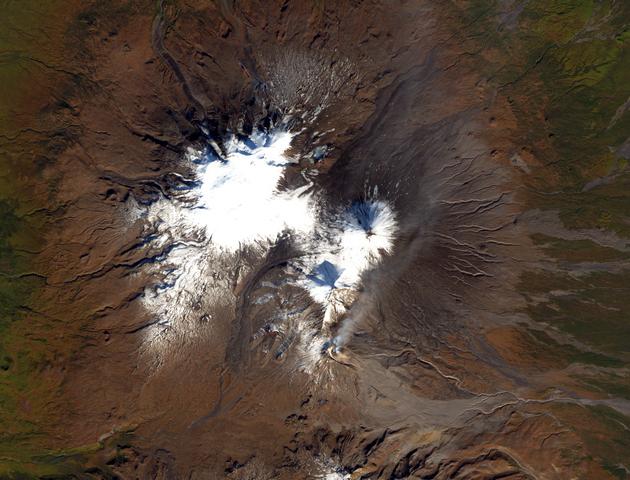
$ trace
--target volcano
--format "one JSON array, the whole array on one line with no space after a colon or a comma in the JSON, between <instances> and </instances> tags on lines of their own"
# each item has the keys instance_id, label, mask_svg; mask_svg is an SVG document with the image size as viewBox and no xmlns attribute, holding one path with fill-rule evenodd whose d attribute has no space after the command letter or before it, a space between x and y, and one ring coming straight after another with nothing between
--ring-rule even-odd
<instances>
[{"instance_id":1,"label":"volcano","mask_svg":"<svg viewBox=\"0 0 630 480\"><path fill-rule=\"evenodd\" d=\"M0 25L2 110L0 140L5 160L0 191L2 281L0 360L0 478L85 479L621 479L630 477L630 277L628 24L630 8L625 2L357 0L129 1L37 1L7 2Z\"/></svg>"}]
</instances>

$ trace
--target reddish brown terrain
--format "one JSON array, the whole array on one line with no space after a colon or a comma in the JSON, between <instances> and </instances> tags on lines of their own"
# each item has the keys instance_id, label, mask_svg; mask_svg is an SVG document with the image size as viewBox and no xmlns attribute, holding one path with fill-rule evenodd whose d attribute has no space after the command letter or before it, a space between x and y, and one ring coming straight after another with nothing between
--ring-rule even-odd
<instances>
[{"instance_id":1,"label":"reddish brown terrain","mask_svg":"<svg viewBox=\"0 0 630 480\"><path fill-rule=\"evenodd\" d=\"M2 185L2 303L0 383L0 478L159 479L601 479L630 477L630 248L628 10L625 2L357 1L110 1L104 2L6 2L0 38ZM277 198L314 199L318 226L307 240L288 226L279 236L219 250L219 241L256 223L227 214L233 232L200 226L198 212L226 210L256 194L258 175L241 186L236 197L218 197L200 208L194 193L204 185L203 172L224 166L263 135L269 144L279 132L291 131L290 157L276 189ZM318 274L307 262L331 243L335 226L345 211L354 212L368 242L380 242L356 281L334 287L324 303L308 292ZM378 227L382 212L392 212L392 226ZM260 220L266 228L287 210ZM334 264L332 283L345 274Z\"/></svg>"}]
</instances>

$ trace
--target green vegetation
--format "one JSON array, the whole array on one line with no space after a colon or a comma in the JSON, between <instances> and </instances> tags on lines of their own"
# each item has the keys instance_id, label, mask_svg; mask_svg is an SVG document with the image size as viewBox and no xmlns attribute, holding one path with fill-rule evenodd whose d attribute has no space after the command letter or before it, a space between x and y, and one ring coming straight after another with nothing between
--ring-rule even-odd
<instances>
[{"instance_id":1,"label":"green vegetation","mask_svg":"<svg viewBox=\"0 0 630 480\"><path fill-rule=\"evenodd\" d=\"M469 48L478 52L474 60L508 100L523 134L523 146L531 150L542 166L535 170L530 180L532 189L531 205L542 209L559 209L564 223L568 228L608 228L630 239L628 171L628 159L618 150L630 137L630 22L630 3L610 0L537 0L524 3L522 11L510 15L509 7L498 1L477 0L459 4L467 22L462 43L475 43ZM611 183L583 192L583 187L596 178L611 178Z\"/></svg>"},{"instance_id":2,"label":"green vegetation","mask_svg":"<svg viewBox=\"0 0 630 480\"><path fill-rule=\"evenodd\" d=\"M620 273L595 272L578 277L546 272L528 272L524 274L519 288L531 301L528 311L533 319L551 324L570 334L583 343L592 346L594 349L624 359L630 352L630 346L627 341L630 336L630 313L627 308L627 300L630 296L630 271L626 270ZM536 301L535 296L548 295L545 301Z\"/></svg>"},{"instance_id":3,"label":"green vegetation","mask_svg":"<svg viewBox=\"0 0 630 480\"><path fill-rule=\"evenodd\" d=\"M630 437L627 433L628 426L630 425L630 418L629 418L610 408L604 406L588 407L588 412L596 423L596 427L591 429L587 428L580 432L588 446L590 451L599 456L601 463L605 470L613 474L618 478L624 479L628 479L628 474L623 466L627 463L630 449Z\"/></svg>"},{"instance_id":4,"label":"green vegetation","mask_svg":"<svg viewBox=\"0 0 630 480\"><path fill-rule=\"evenodd\" d=\"M535 244L541 246L547 255L566 262L607 262L630 259L630 252L620 251L610 247L604 247L590 240L585 239L575 240L566 240L541 234L533 234L532 238Z\"/></svg>"},{"instance_id":5,"label":"green vegetation","mask_svg":"<svg viewBox=\"0 0 630 480\"><path fill-rule=\"evenodd\" d=\"M84 476L84 467L90 455L112 445L97 444L60 452L53 427L61 410L58 396L63 378L59 364L68 353L68 338L61 340L48 334L64 319L50 318L41 292L45 282L37 256L44 248L47 228L56 219L56 192L58 179L48 167L81 135L81 127L77 123L75 107L68 104L86 86L91 85L86 69L91 57L86 46L90 42L105 42L117 33L118 25L130 21L133 15L154 7L154 0L103 2L22 0L3 4L0 20L0 180L0 478L74 478ZM103 478L111 478L111 472L100 472Z\"/></svg>"},{"instance_id":6,"label":"green vegetation","mask_svg":"<svg viewBox=\"0 0 630 480\"><path fill-rule=\"evenodd\" d=\"M24 1L10 2L3 6L0 22L0 160L0 478L62 478L76 470L73 458L56 453L54 460L40 456L49 451L46 430L55 411L54 404L57 381L45 377L44 372L55 354L47 349L46 335L36 335L42 323L42 315L37 313L42 307L37 295L45 280L38 272L34 258L44 245L43 237L48 220L46 209L49 205L50 189L42 175L43 166L59 149L55 128L67 136L63 125L56 125L51 114L57 108L50 99L58 98L69 75L55 71L64 48L58 48L63 38L64 10L57 2Z\"/></svg>"},{"instance_id":7,"label":"green vegetation","mask_svg":"<svg viewBox=\"0 0 630 480\"><path fill-rule=\"evenodd\" d=\"M594 188L586 192L568 193L551 197L546 199L546 207L558 209L560 213L560 217L566 227L574 229L594 229L609 230L622 237L630 239L630 172L617 176L612 183ZM539 197L536 203L538 207L543 198Z\"/></svg>"},{"instance_id":8,"label":"green vegetation","mask_svg":"<svg viewBox=\"0 0 630 480\"><path fill-rule=\"evenodd\" d=\"M537 162L530 164L531 175L525 176L527 208L557 211L564 228L576 230L599 230L602 237L629 239L625 249L602 245L586 238L597 238L591 234L579 240L568 240L540 234L532 236L533 243L553 261L547 268L524 271L518 288L529 302L525 312L542 327L528 330L532 343L531 348L544 363L562 368L571 363L592 364L592 374L575 377L584 387L602 395L630 398L627 369L630 364L630 271L624 266L630 258L630 179L630 3L610 0L533 0L511 4L492 0L453 0L454 4L465 18L461 30L460 41L471 54L472 68L478 68L509 106L516 120L515 147L525 149ZM591 458L613 477L627 478L628 454L630 450L629 419L605 407L584 408L575 406L561 409L595 458ZM561 344L545 332L549 324L567 338ZM579 461L577 452L566 452L571 461ZM584 262L601 265L582 270Z\"/></svg>"},{"instance_id":9,"label":"green vegetation","mask_svg":"<svg viewBox=\"0 0 630 480\"><path fill-rule=\"evenodd\" d=\"M570 344L561 344L557 342L542 330L527 329L532 339L532 345L529 347L537 350L539 356L542 354L553 357L556 363L564 364L565 363L581 363L594 365L604 367L621 367L625 363L616 358L595 352L589 351L582 351Z\"/></svg>"},{"instance_id":10,"label":"green vegetation","mask_svg":"<svg viewBox=\"0 0 630 480\"><path fill-rule=\"evenodd\" d=\"M581 460L594 461L602 470L594 472L584 472L584 478L607 478L602 476L606 473L612 474L614 478L627 479L628 475L624 468L627 464L630 447L630 437L627 433L627 429L630 424L630 418L606 406L587 406L556 403L552 408L553 413L564 426L580 437L588 454L584 454L581 450L566 450L566 458L573 462L577 462Z\"/></svg>"},{"instance_id":11,"label":"green vegetation","mask_svg":"<svg viewBox=\"0 0 630 480\"><path fill-rule=\"evenodd\" d=\"M576 378L595 391L606 392L619 397L630 399L630 376L626 375L626 376L607 374L600 372L598 376L581 376Z\"/></svg>"}]
</instances>

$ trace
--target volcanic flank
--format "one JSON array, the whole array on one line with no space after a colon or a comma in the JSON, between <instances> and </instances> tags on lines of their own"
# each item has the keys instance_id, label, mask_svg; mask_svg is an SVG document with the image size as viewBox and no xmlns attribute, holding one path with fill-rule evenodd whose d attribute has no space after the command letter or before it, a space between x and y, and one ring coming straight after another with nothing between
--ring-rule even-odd
<instances>
[{"instance_id":1,"label":"volcanic flank","mask_svg":"<svg viewBox=\"0 0 630 480\"><path fill-rule=\"evenodd\" d=\"M30 279L28 294L15 299L2 368L6 374L7 440L1 444L0 478L247 479L364 479L627 478L630 467L628 376L628 251L627 182L627 48L621 20L629 10L616 2L557 7L541 15L539 2L485 2L364 1L162 2L71 2L50 19L50 45L36 43L51 59L19 53L21 59L49 71L50 99L33 95L32 106L10 107L22 124L6 131L7 151L30 151L40 166L19 178L28 197L13 214L42 230L38 245L6 247L32 255L19 271L14 261L6 278ZM609 42L605 75L578 46ZM582 87L606 119L590 119L571 89ZM592 156L570 163L565 148L571 143Z\"/></svg>"}]
</instances>

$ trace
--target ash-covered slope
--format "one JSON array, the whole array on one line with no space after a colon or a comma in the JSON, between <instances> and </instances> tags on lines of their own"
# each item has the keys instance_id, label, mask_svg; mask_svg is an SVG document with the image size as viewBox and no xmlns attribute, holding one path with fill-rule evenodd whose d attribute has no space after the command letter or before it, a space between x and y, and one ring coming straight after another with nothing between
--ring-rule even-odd
<instances>
[{"instance_id":1,"label":"ash-covered slope","mask_svg":"<svg viewBox=\"0 0 630 480\"><path fill-rule=\"evenodd\" d=\"M57 345L49 349L59 380L54 400L59 412L47 427L47 447L63 460L60 472L80 478L437 478L603 478L626 469L628 400L622 390L590 389L584 377L621 384L627 380L627 350L592 344L571 330L553 328L539 312L546 306L571 323L561 306L549 307L549 295L571 301L580 287L550 278L562 271L587 284L592 270L625 272L623 231L590 233L622 256L607 264L594 251L590 262L557 263L540 243L575 233L534 196L554 195L543 181L557 173L545 161L549 146L527 141L536 129L522 120L532 114L519 103L526 94L546 95L552 88L526 76L533 66L515 66L522 76L504 83L497 81L507 53L520 54L512 44L498 42L491 50L477 28L519 30L535 19L523 4L477 11L474 6L431 2L210 2L202 5L163 1L156 5L76 6L77 21L66 32L78 41L68 67L80 69L83 79L62 93L79 131L47 169L51 184L47 242L34 263L45 281L37 293L44 326L67 341L68 355ZM593 444L592 431L613 445L605 452ZM597 298L595 303L618 307L614 300ZM618 279L607 278L604 288L614 289ZM81 446L83 450L60 453L56 450ZM526 53L528 43L515 34Z\"/></svg>"}]
</instances>

